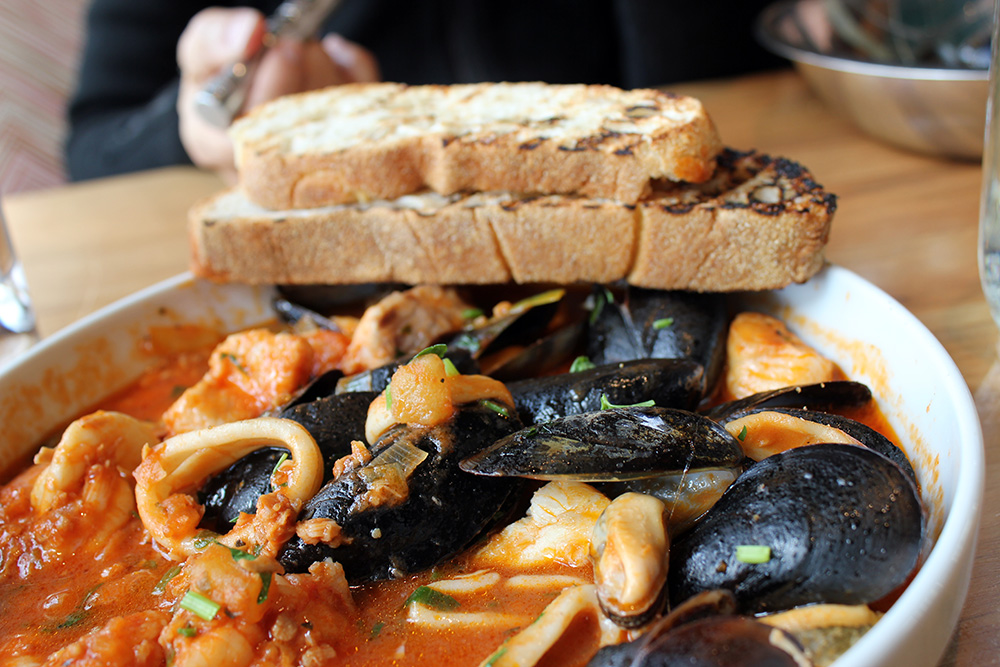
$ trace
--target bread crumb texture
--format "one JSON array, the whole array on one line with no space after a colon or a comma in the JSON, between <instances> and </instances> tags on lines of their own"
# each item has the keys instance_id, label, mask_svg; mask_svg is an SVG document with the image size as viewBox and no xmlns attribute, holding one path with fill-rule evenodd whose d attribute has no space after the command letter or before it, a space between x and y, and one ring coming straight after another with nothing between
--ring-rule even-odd
<instances>
[{"instance_id":1,"label":"bread crumb texture","mask_svg":"<svg viewBox=\"0 0 1000 667\"><path fill-rule=\"evenodd\" d=\"M443 86L409 86L392 83L344 85L282 98L256 108L232 125L231 132L241 182L248 198L260 206L277 210L392 199L428 189L446 195L465 191L573 194L632 203L647 195L652 178L701 183L711 177L715 158L723 147L710 118L698 100L650 89L625 90L600 85L555 85L534 82Z\"/></svg>"},{"instance_id":2,"label":"bread crumb texture","mask_svg":"<svg viewBox=\"0 0 1000 667\"><path fill-rule=\"evenodd\" d=\"M820 269L836 202L801 164L752 152L723 151L712 164L712 178L699 184L660 181L636 204L579 195L488 193L442 195L433 192L319 208L272 211L253 203L238 189L223 192L195 206L189 215L193 272L208 279L255 284L339 284L377 282L457 284L610 282L623 279L642 287L704 291L765 290L805 281Z\"/></svg>"}]
</instances>

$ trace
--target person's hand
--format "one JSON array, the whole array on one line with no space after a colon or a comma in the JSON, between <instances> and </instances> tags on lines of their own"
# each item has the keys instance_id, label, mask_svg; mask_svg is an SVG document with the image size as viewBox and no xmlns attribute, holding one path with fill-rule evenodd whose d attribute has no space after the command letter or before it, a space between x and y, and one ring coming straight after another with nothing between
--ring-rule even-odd
<instances>
[{"instance_id":1,"label":"person's hand","mask_svg":"<svg viewBox=\"0 0 1000 667\"><path fill-rule=\"evenodd\" d=\"M265 35L265 21L261 13L251 8L208 8L195 15L184 30L177 47L177 60L181 75L178 105L180 138L188 154L197 166L217 171L230 182L236 181L232 146L225 130L212 125L200 117L194 106L195 95L222 69L256 52ZM250 80L243 111L280 96L343 83L377 81L381 77L375 57L364 48L332 33L321 40L303 43L281 40L261 57Z\"/></svg>"}]
</instances>

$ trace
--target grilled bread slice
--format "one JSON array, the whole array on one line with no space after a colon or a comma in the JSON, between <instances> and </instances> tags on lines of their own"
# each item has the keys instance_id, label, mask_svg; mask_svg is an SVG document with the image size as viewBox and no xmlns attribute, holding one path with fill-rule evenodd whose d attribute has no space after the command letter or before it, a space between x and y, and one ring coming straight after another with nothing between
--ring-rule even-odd
<instances>
[{"instance_id":1,"label":"grilled bread slice","mask_svg":"<svg viewBox=\"0 0 1000 667\"><path fill-rule=\"evenodd\" d=\"M231 127L237 167L246 198L263 207L278 210L391 199L428 189L444 195L465 191L570 194L634 203L649 192L651 179L700 182L712 176L713 159L723 147L700 101L649 89L627 91L608 86L512 83L423 86L381 83L344 85L282 98L253 110Z\"/></svg>"},{"instance_id":2,"label":"grilled bread slice","mask_svg":"<svg viewBox=\"0 0 1000 667\"><path fill-rule=\"evenodd\" d=\"M505 193L483 193L467 196L425 193L387 201L275 212L257 206L235 189L217 195L192 208L190 219L193 272L209 279L257 284L331 284L383 282L459 284L611 282L622 279L644 287L706 291L764 290L806 280L821 268L835 202L801 165L755 153L723 152L712 180L701 185L660 183L651 196L635 204L571 195L528 196Z\"/></svg>"}]
</instances>

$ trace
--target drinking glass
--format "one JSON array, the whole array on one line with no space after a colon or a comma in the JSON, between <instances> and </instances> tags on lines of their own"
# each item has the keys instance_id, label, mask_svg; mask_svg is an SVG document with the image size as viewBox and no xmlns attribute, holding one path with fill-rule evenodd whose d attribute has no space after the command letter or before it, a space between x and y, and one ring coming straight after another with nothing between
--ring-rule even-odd
<instances>
[{"instance_id":1,"label":"drinking glass","mask_svg":"<svg viewBox=\"0 0 1000 667\"><path fill-rule=\"evenodd\" d=\"M5 365L26 350L38 340L34 314L21 263L16 254L12 245L3 214L2 206L0 206L0 366Z\"/></svg>"},{"instance_id":2,"label":"drinking glass","mask_svg":"<svg viewBox=\"0 0 1000 667\"><path fill-rule=\"evenodd\" d=\"M979 240L979 268L983 291L995 321L1000 325L1000 39L998 35L998 13L1000 9L1000 0L997 0L994 12L992 55L990 67L990 90L987 105L987 115L982 166L983 179L980 215Z\"/></svg>"}]
</instances>

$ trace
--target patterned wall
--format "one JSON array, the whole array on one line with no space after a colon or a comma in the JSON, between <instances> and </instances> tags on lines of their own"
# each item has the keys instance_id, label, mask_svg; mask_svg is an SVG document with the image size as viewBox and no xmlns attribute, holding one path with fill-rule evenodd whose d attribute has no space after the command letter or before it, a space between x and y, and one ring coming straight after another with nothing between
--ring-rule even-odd
<instances>
[{"instance_id":1,"label":"patterned wall","mask_svg":"<svg viewBox=\"0 0 1000 667\"><path fill-rule=\"evenodd\" d=\"M65 136L65 106L74 82L77 59L82 43L87 0L0 0L0 194L50 187L65 182L61 146Z\"/></svg>"}]
</instances>

